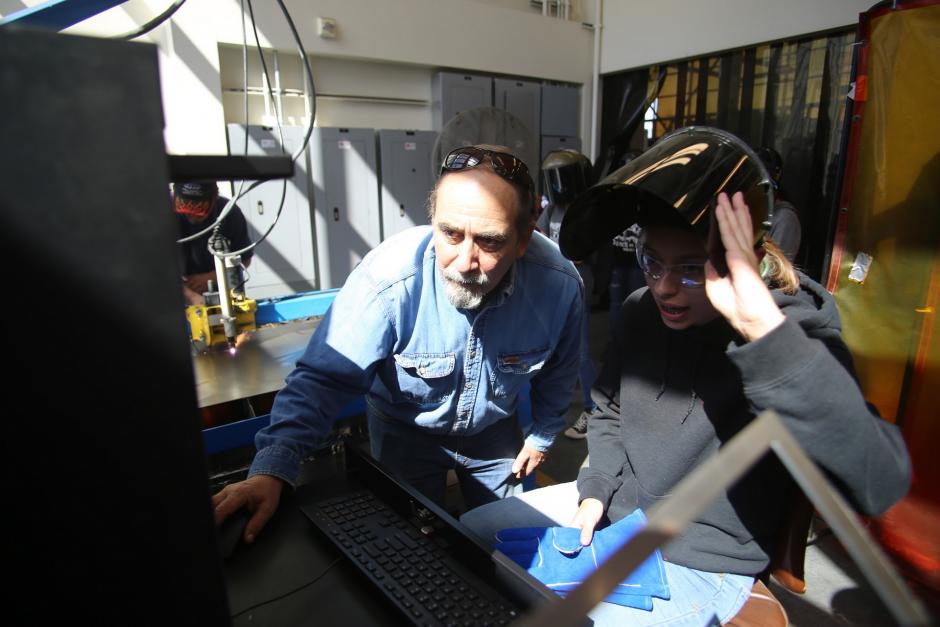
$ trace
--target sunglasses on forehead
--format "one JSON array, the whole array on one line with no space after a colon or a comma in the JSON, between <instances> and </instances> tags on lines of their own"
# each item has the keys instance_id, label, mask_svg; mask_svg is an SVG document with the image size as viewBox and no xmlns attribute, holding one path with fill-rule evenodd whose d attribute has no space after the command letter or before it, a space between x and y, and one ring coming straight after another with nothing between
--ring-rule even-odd
<instances>
[{"instance_id":1,"label":"sunglasses on forehead","mask_svg":"<svg viewBox=\"0 0 940 627\"><path fill-rule=\"evenodd\" d=\"M522 186L527 190L531 191L534 187L528 168L522 160L510 154L476 147L468 146L453 150L444 159L441 169L441 174L475 168L481 164L485 159L489 158L493 171L506 180Z\"/></svg>"}]
</instances>

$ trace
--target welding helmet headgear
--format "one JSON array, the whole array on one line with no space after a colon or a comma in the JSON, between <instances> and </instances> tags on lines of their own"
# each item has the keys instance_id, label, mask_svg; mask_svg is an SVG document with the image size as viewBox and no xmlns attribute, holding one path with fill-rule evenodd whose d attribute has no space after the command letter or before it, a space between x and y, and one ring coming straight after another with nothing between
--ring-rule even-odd
<instances>
[{"instance_id":1,"label":"welding helmet headgear","mask_svg":"<svg viewBox=\"0 0 940 627\"><path fill-rule=\"evenodd\" d=\"M592 183L592 168L590 160L584 155L574 150L568 149L550 151L545 157L541 166L545 194L553 206L567 206L578 196L590 187Z\"/></svg>"},{"instance_id":2,"label":"welding helmet headgear","mask_svg":"<svg viewBox=\"0 0 940 627\"><path fill-rule=\"evenodd\" d=\"M770 223L773 205L773 188L770 176L758 156L743 141L729 133L715 128L694 126L680 129L665 136L647 151L603 179L575 200L568 209L560 229L559 244L564 255L571 259L583 259L632 225L668 224L693 230L705 241L710 258L721 273L725 269L724 256L714 214L718 193L742 192L750 210L754 229L754 244L759 243Z\"/></svg>"}]
</instances>

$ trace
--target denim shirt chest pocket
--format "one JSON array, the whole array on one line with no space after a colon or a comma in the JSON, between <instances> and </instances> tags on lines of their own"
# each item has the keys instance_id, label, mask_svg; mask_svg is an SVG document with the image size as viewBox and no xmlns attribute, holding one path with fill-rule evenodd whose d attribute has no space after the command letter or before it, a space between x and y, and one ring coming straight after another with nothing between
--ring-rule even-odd
<instances>
[{"instance_id":1,"label":"denim shirt chest pocket","mask_svg":"<svg viewBox=\"0 0 940 627\"><path fill-rule=\"evenodd\" d=\"M454 353L400 353L393 356L396 363L397 377L400 392L404 400L424 406L440 405L455 391L454 370L456 360Z\"/></svg>"},{"instance_id":2,"label":"denim shirt chest pocket","mask_svg":"<svg viewBox=\"0 0 940 627\"><path fill-rule=\"evenodd\" d=\"M543 367L551 355L551 348L547 347L534 350L513 352L502 352L497 354L496 367L491 374L491 380L494 397L503 398L511 397L519 392L523 384L537 374Z\"/></svg>"}]
</instances>

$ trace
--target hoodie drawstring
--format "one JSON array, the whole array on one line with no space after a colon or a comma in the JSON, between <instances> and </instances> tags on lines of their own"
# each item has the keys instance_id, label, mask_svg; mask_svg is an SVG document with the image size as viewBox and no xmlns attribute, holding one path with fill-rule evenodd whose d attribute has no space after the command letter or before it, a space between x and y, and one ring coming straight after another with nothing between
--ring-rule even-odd
<instances>
[{"instance_id":1,"label":"hoodie drawstring","mask_svg":"<svg viewBox=\"0 0 940 627\"><path fill-rule=\"evenodd\" d=\"M703 350L702 345L699 345L694 362L693 375L691 380L690 401L686 412L681 421L681 425L684 423L694 410L696 402L698 398L695 387ZM662 375L660 388L654 400L658 402L665 393L666 388L670 371L671 359L672 336L670 333L667 337L667 349L666 360Z\"/></svg>"}]
</instances>

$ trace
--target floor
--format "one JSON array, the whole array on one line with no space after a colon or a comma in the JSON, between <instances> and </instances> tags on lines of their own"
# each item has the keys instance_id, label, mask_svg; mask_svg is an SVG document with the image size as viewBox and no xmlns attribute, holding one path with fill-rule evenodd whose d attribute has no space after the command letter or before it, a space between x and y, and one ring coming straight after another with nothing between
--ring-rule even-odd
<instances>
[{"instance_id":1,"label":"floor","mask_svg":"<svg viewBox=\"0 0 940 627\"><path fill-rule=\"evenodd\" d=\"M845 552L836 538L829 532L824 532L807 547L805 567L806 572L807 590L803 595L793 594L771 581L770 588L787 610L791 625L798 627L821 627L855 625L865 627L882 627L896 624L887 609ZM586 440L573 440L560 435L542 466L538 484L547 484L574 480L588 453ZM598 356L602 354L607 333L607 311L597 309L590 316L590 335L591 355ZM567 416L567 424L573 424L582 410L581 393L575 389Z\"/></svg>"}]
</instances>

